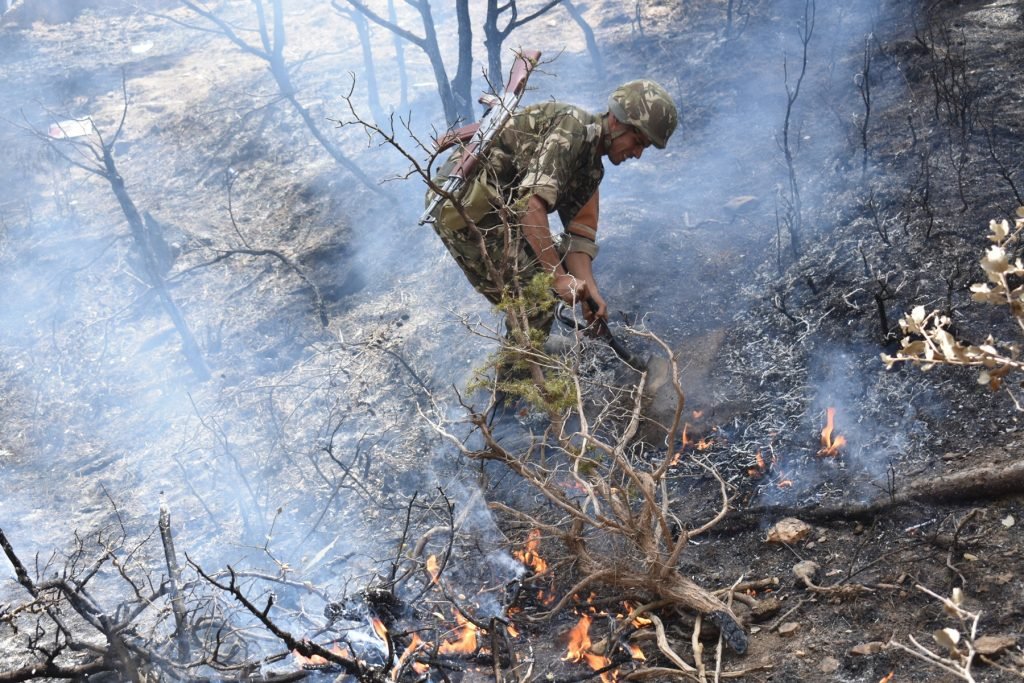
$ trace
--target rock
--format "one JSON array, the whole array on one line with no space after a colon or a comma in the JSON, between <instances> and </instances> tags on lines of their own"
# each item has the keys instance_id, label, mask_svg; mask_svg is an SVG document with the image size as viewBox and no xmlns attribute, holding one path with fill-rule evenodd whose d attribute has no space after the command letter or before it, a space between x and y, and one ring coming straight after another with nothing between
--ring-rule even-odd
<instances>
[{"instance_id":1,"label":"rock","mask_svg":"<svg viewBox=\"0 0 1024 683\"><path fill-rule=\"evenodd\" d=\"M788 637L794 635L800 628L800 624L796 622L786 622L778 627L778 633L782 636Z\"/></svg>"},{"instance_id":2,"label":"rock","mask_svg":"<svg viewBox=\"0 0 1024 683\"><path fill-rule=\"evenodd\" d=\"M796 518L784 518L778 522L768 531L767 542L792 544L800 541L806 538L810 533L812 529L810 525Z\"/></svg>"},{"instance_id":3,"label":"rock","mask_svg":"<svg viewBox=\"0 0 1024 683\"><path fill-rule=\"evenodd\" d=\"M877 654L885 648L885 643L878 641L872 641L852 647L849 651L851 655L864 656L869 656Z\"/></svg>"},{"instance_id":4,"label":"rock","mask_svg":"<svg viewBox=\"0 0 1024 683\"><path fill-rule=\"evenodd\" d=\"M983 636L974 641L974 647L977 653L988 656L995 655L1006 649L1016 645L1016 638L1012 636Z\"/></svg>"},{"instance_id":5,"label":"rock","mask_svg":"<svg viewBox=\"0 0 1024 683\"><path fill-rule=\"evenodd\" d=\"M825 674L831 674L837 671L840 666L840 662L834 657L828 656L821 660L818 670Z\"/></svg>"},{"instance_id":6,"label":"rock","mask_svg":"<svg viewBox=\"0 0 1024 683\"><path fill-rule=\"evenodd\" d=\"M799 581L799 585L806 585L813 584L820 567L816 562L809 560L805 560L796 564L793 569L793 573Z\"/></svg>"}]
</instances>

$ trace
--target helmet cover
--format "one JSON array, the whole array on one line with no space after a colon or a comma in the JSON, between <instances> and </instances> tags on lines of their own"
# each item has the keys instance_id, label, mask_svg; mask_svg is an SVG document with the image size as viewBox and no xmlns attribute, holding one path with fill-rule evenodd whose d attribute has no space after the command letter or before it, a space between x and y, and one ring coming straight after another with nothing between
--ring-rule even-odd
<instances>
[{"instance_id":1,"label":"helmet cover","mask_svg":"<svg viewBox=\"0 0 1024 683\"><path fill-rule=\"evenodd\" d=\"M628 82L615 89L610 96L608 106L611 113L621 122L633 126L644 134L656 148L664 149L678 122L678 112L674 102L666 90L654 81L643 79Z\"/></svg>"}]
</instances>

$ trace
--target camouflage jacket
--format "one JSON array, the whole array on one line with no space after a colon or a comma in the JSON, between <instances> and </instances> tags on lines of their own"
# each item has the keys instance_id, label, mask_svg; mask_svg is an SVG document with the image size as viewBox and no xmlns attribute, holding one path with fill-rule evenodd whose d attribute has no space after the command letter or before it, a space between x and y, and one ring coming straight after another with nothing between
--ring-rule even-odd
<instances>
[{"instance_id":1,"label":"camouflage jacket","mask_svg":"<svg viewBox=\"0 0 1024 683\"><path fill-rule=\"evenodd\" d=\"M517 113L496 137L485 164L485 171L503 191L511 191L513 202L535 194L545 201L550 209L558 212L563 225L568 226L569 222L592 196L603 178L604 170L599 150L602 131L602 118L572 105L555 102L548 102L530 106Z\"/></svg>"}]
</instances>

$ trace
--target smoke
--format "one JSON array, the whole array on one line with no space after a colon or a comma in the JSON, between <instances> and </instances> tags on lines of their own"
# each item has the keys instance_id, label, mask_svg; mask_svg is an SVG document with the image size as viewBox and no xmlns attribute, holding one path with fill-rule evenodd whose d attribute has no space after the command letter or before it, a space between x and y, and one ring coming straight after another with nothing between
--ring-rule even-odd
<instances>
[{"instance_id":1,"label":"smoke","mask_svg":"<svg viewBox=\"0 0 1024 683\"><path fill-rule=\"evenodd\" d=\"M170 507L180 547L205 566L243 562L306 568L314 580L370 571L400 536L401 503L410 493L439 485L456 503L462 531L481 542L489 586L516 578L522 569L499 549L506 543L480 499L479 484L441 468L424 473L422 460L434 445L407 406L422 398L409 369L437 388L465 380L489 343L462 333L457 317L465 312L489 324L497 319L462 277L428 227L415 227L423 192L417 180L385 184L395 203L372 197L320 152L268 84L264 66L224 40L211 40L194 53L195 34L151 17L86 12L73 24L30 33L5 33L0 104L8 122L24 110L32 127L44 131L52 119L94 118L101 133L112 135L122 111L120 66L127 65L129 105L117 161L132 198L186 236L168 283L214 372L211 383L198 383L182 357L180 336L142 275L135 247L107 183L54 156L42 141L9 124L0 133L14 161L4 169L0 337L4 370L13 384L0 409L5 422L3 520L24 553L43 552L74 533L127 520L133 529L153 528L161 497ZM669 148L609 170L602 191L601 254L595 267L609 303L684 333L716 324L734 298L701 291L701 268L725 268L742 283L745 267L775 234L771 217L785 173L778 141L787 96L782 56L792 65L799 57L798 24L804 2L781 2L765 25L750 25L716 54L729 56L720 68L711 58L716 36L683 67L617 58L610 79L656 78L678 96L683 121ZM829 107L830 89L851 84L863 35L870 29L870 2L853 8L820 7L809 55L809 73L796 107L797 171L806 182L808 211L829 180L823 169L845 142ZM564 54L532 77L528 102L564 99L600 112L614 83L598 83L586 54ZM336 133L356 160L382 177L405 173L409 164L351 127ZM338 92L338 73L362 68L350 49L340 65L327 60L304 63L297 83L315 93ZM412 112L397 112L421 139L442 126L431 88L414 89ZM274 250L312 275L326 293L330 325L319 328L309 288L281 258L224 252ZM227 168L245 169L229 215L223 180ZM289 30L317 13L313 2L289 6ZM379 63L386 107L396 107L395 75ZM515 36L522 45L540 42L552 29L543 23ZM338 98L309 105L322 122L343 108ZM377 33L379 54L389 54L390 35ZM418 63L413 80L430 82L427 67ZM852 393L839 414L849 416Z\"/></svg>"}]
</instances>

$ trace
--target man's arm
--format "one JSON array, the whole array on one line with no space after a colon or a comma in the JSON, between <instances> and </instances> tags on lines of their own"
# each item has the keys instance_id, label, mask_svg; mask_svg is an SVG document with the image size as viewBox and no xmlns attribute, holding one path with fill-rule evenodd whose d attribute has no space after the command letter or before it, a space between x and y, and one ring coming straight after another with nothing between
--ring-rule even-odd
<instances>
[{"instance_id":1,"label":"man's arm","mask_svg":"<svg viewBox=\"0 0 1024 683\"><path fill-rule=\"evenodd\" d=\"M536 255L545 271L554 275L554 288L559 297L571 305L586 299L590 293L587 287L587 281L583 276L582 271L578 273L570 266L568 271L562 265L560 255L552 240L548 218L548 208L544 200L535 195L531 195L528 201L527 210L522 220L522 226L525 238ZM589 262L586 267L589 271ZM591 273L590 280L594 278Z\"/></svg>"},{"instance_id":2,"label":"man's arm","mask_svg":"<svg viewBox=\"0 0 1024 683\"><path fill-rule=\"evenodd\" d=\"M589 322L597 318L607 319L607 306L600 294L592 269L592 262L598 251L596 240L599 210L599 192L595 191L591 197L568 223L566 231L569 240L565 261L566 267L570 273L586 282L588 297L597 306L584 306L584 314Z\"/></svg>"}]
</instances>

